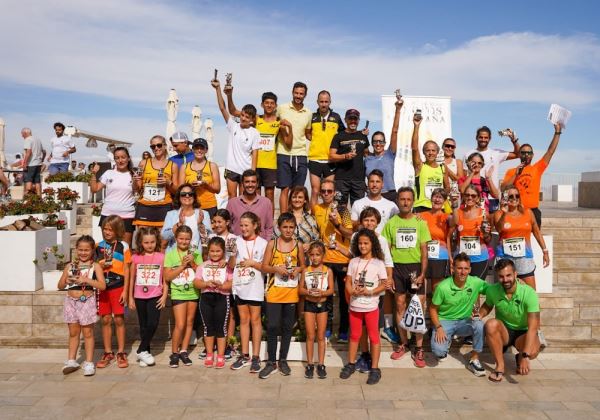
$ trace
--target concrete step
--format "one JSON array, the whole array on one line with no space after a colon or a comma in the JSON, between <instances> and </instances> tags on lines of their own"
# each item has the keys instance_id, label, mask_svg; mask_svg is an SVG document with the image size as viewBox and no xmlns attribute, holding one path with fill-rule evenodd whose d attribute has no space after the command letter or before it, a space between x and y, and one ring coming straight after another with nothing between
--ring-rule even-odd
<instances>
[{"instance_id":1,"label":"concrete step","mask_svg":"<svg viewBox=\"0 0 600 420\"><path fill-rule=\"evenodd\" d=\"M89 215L91 216L93 208L93 204L79 204L77 208L77 214L80 215Z\"/></svg>"},{"instance_id":2,"label":"concrete step","mask_svg":"<svg viewBox=\"0 0 600 420\"><path fill-rule=\"evenodd\" d=\"M554 339L548 342L548 346L545 352L552 353L564 353L595 354L600 353L600 339L596 338L592 338L590 339ZM545 335L546 334L545 329L543 329Z\"/></svg>"},{"instance_id":3,"label":"concrete step","mask_svg":"<svg viewBox=\"0 0 600 420\"><path fill-rule=\"evenodd\" d=\"M549 218L543 217L542 227L544 231L548 228L552 228L583 227L600 227L600 218L584 218L580 217L558 218Z\"/></svg>"},{"instance_id":4,"label":"concrete step","mask_svg":"<svg viewBox=\"0 0 600 420\"><path fill-rule=\"evenodd\" d=\"M556 278L554 282L554 285L561 288L564 287L571 287L576 286L596 288L600 281L600 273L597 271L586 272L578 271L566 271L562 270L554 274Z\"/></svg>"},{"instance_id":5,"label":"concrete step","mask_svg":"<svg viewBox=\"0 0 600 420\"><path fill-rule=\"evenodd\" d=\"M568 228L562 227L558 228L546 228L544 225L543 229L543 233L547 235L553 235L555 241L595 241L600 240L600 228L596 227L580 227Z\"/></svg>"},{"instance_id":6,"label":"concrete step","mask_svg":"<svg viewBox=\"0 0 600 420\"><path fill-rule=\"evenodd\" d=\"M558 256L562 254L600 254L600 241L581 241L561 240L559 241L555 240L553 245L555 256Z\"/></svg>"},{"instance_id":7,"label":"concrete step","mask_svg":"<svg viewBox=\"0 0 600 420\"><path fill-rule=\"evenodd\" d=\"M560 272L564 270L568 271L583 272L600 272L600 253L592 253L583 255L579 254L568 254L562 253L559 255L555 255L553 259L554 269L555 271Z\"/></svg>"}]
</instances>

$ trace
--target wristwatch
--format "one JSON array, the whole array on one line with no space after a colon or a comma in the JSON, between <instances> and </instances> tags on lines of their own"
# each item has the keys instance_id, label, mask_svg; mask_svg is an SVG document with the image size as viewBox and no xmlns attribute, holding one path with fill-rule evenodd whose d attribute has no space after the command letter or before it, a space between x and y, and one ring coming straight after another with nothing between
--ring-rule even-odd
<instances>
[{"instance_id":1,"label":"wristwatch","mask_svg":"<svg viewBox=\"0 0 600 420\"><path fill-rule=\"evenodd\" d=\"M521 355L522 358L526 358L529 359L530 357L530 355L528 353L524 352L522 352Z\"/></svg>"}]
</instances>

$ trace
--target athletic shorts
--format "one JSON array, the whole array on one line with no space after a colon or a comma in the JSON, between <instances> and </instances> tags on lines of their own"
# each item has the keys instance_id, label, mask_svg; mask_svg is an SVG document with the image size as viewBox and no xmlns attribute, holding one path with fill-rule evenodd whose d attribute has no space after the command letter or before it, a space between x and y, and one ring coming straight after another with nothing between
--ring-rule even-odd
<instances>
[{"instance_id":1,"label":"athletic shorts","mask_svg":"<svg viewBox=\"0 0 600 420\"><path fill-rule=\"evenodd\" d=\"M396 190L390 190L383 193L382 194L383 197L393 202L393 203L397 203L397 197L398 195Z\"/></svg>"},{"instance_id":2,"label":"athletic shorts","mask_svg":"<svg viewBox=\"0 0 600 420\"><path fill-rule=\"evenodd\" d=\"M259 184L262 187L269 188L277 186L277 169L257 168L257 172L258 176Z\"/></svg>"},{"instance_id":3,"label":"athletic shorts","mask_svg":"<svg viewBox=\"0 0 600 420\"><path fill-rule=\"evenodd\" d=\"M426 274L426 279L442 279L448 277L450 274L449 264L449 260L441 260L429 259Z\"/></svg>"},{"instance_id":4,"label":"athletic shorts","mask_svg":"<svg viewBox=\"0 0 600 420\"><path fill-rule=\"evenodd\" d=\"M130 218L126 219L122 218L123 222L124 222L125 232L132 233L134 232L135 228L134 224L133 223L134 219ZM99 226L101 227L103 222L108 216L104 215L101 215L100 218L98 225Z\"/></svg>"},{"instance_id":5,"label":"athletic shorts","mask_svg":"<svg viewBox=\"0 0 600 420\"><path fill-rule=\"evenodd\" d=\"M119 303L119 299L124 289L124 286L122 286L112 289L107 289L99 292L99 297L98 314L101 316L113 314L116 315L123 315L125 306Z\"/></svg>"},{"instance_id":6,"label":"athletic shorts","mask_svg":"<svg viewBox=\"0 0 600 420\"><path fill-rule=\"evenodd\" d=\"M193 302L198 303L198 299L191 299L189 300L171 300L171 306L173 307L182 304L190 302Z\"/></svg>"},{"instance_id":7,"label":"athletic shorts","mask_svg":"<svg viewBox=\"0 0 600 420\"><path fill-rule=\"evenodd\" d=\"M307 156L292 156L277 154L277 187L283 189L295 186L304 186L307 174Z\"/></svg>"},{"instance_id":8,"label":"athletic shorts","mask_svg":"<svg viewBox=\"0 0 600 420\"><path fill-rule=\"evenodd\" d=\"M325 163L316 161L308 160L308 169L311 175L314 175L322 179L326 178L335 174L335 165L330 163Z\"/></svg>"},{"instance_id":9,"label":"athletic shorts","mask_svg":"<svg viewBox=\"0 0 600 420\"><path fill-rule=\"evenodd\" d=\"M224 177L224 178L237 183L240 184L242 180L241 178L241 174L239 174L233 171L226 169L225 168Z\"/></svg>"},{"instance_id":10,"label":"athletic shorts","mask_svg":"<svg viewBox=\"0 0 600 420\"><path fill-rule=\"evenodd\" d=\"M34 166L28 166L26 171L25 171L23 179L25 183L30 183L37 184L41 183L41 165L38 165Z\"/></svg>"},{"instance_id":11,"label":"athletic shorts","mask_svg":"<svg viewBox=\"0 0 600 420\"><path fill-rule=\"evenodd\" d=\"M241 306L239 305L258 306L262 306L263 302L261 301L249 300L241 299L240 297L236 296L235 297L235 301L236 305Z\"/></svg>"},{"instance_id":12,"label":"athletic shorts","mask_svg":"<svg viewBox=\"0 0 600 420\"><path fill-rule=\"evenodd\" d=\"M528 332L528 330L514 330L509 328L505 326L507 330L508 334L508 342L507 344L503 346L503 352L506 352L506 350L515 345L516 340L520 337Z\"/></svg>"},{"instance_id":13,"label":"athletic shorts","mask_svg":"<svg viewBox=\"0 0 600 420\"><path fill-rule=\"evenodd\" d=\"M87 300L83 302L77 299L66 296L64 300L64 307L63 311L64 321L67 323L75 323L84 326L96 323L97 319L96 299L93 293Z\"/></svg>"},{"instance_id":14,"label":"athletic shorts","mask_svg":"<svg viewBox=\"0 0 600 420\"><path fill-rule=\"evenodd\" d=\"M133 224L136 225L147 226L151 226L162 227L167 213L174 208L171 203L162 205L149 206L137 202L136 207L136 211Z\"/></svg>"},{"instance_id":15,"label":"athletic shorts","mask_svg":"<svg viewBox=\"0 0 600 420\"><path fill-rule=\"evenodd\" d=\"M394 281L395 289L395 294L406 294L408 293L421 295L425 295L425 283L424 281L418 289L411 289L411 273L415 273L418 277L421 273L421 263L416 263L406 264L394 263L393 272L392 276Z\"/></svg>"},{"instance_id":16,"label":"athletic shorts","mask_svg":"<svg viewBox=\"0 0 600 420\"><path fill-rule=\"evenodd\" d=\"M328 312L328 308L327 301L322 302L318 303L305 300L304 303L304 312L315 313L315 314L324 313Z\"/></svg>"},{"instance_id":17,"label":"athletic shorts","mask_svg":"<svg viewBox=\"0 0 600 420\"><path fill-rule=\"evenodd\" d=\"M489 265L489 261L487 259L486 261L476 262L471 262L471 270L470 275L475 277L479 277L480 279L485 280L486 279Z\"/></svg>"}]
</instances>

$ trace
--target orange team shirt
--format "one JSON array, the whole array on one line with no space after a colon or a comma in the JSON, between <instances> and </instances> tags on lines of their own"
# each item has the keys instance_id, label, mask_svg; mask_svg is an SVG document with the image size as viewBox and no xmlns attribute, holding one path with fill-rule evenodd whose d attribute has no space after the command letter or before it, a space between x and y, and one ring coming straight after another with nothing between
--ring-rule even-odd
<instances>
[{"instance_id":1,"label":"orange team shirt","mask_svg":"<svg viewBox=\"0 0 600 420\"><path fill-rule=\"evenodd\" d=\"M438 241L442 244L446 245L447 236L449 229L448 221L449 215L443 212L435 215L429 212L423 212L418 215L427 222L431 237L433 241Z\"/></svg>"},{"instance_id":2,"label":"orange team shirt","mask_svg":"<svg viewBox=\"0 0 600 420\"><path fill-rule=\"evenodd\" d=\"M525 166L520 175L518 175L514 182L515 187L517 188L520 194L523 206L529 208L535 208L539 207L539 195L541 183L541 178L548 165L543 158L534 164ZM507 171L504 178L503 183L508 181L514 175L517 168L512 168Z\"/></svg>"}]
</instances>

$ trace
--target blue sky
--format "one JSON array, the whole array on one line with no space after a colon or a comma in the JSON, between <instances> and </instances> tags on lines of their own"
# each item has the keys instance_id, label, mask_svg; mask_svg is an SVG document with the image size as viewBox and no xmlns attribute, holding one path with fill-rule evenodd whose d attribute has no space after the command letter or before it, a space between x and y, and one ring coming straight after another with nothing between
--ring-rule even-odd
<instances>
[{"instance_id":1,"label":"blue sky","mask_svg":"<svg viewBox=\"0 0 600 420\"><path fill-rule=\"evenodd\" d=\"M600 169L598 134L600 130L600 5L587 1L502 1L360 2L356 1L302 2L226 2L186 1L179 2L130 0L97 2L58 0L47 4L30 0L7 0L0 16L0 43L4 55L0 69L0 115L6 122L8 156L21 150L20 127L28 126L47 143L52 134L51 125L56 119L83 129L134 142L133 154L139 157L153 134L165 132L166 120L164 105L169 89L176 88L180 99L178 127L189 132L191 107L196 104L215 121L215 159L224 161L226 141L223 122L215 106L214 93L209 84L213 68L234 73L236 103L255 102L262 92L270 89L280 95L280 102L289 101L292 82L303 79L309 86L307 105L314 110L316 92L326 88L333 93L333 108L342 113L348 107L357 107L376 130L381 122L380 96L401 87L404 94L452 96L453 135L462 151L473 146L475 129L484 124L494 129L514 127L522 141L531 142L540 157L551 138L552 126L545 120L550 103L556 102L574 111L550 172L576 172ZM105 155L102 150L81 148L76 158L89 161ZM493 146L508 148L507 141L494 137Z\"/></svg>"}]
</instances>

